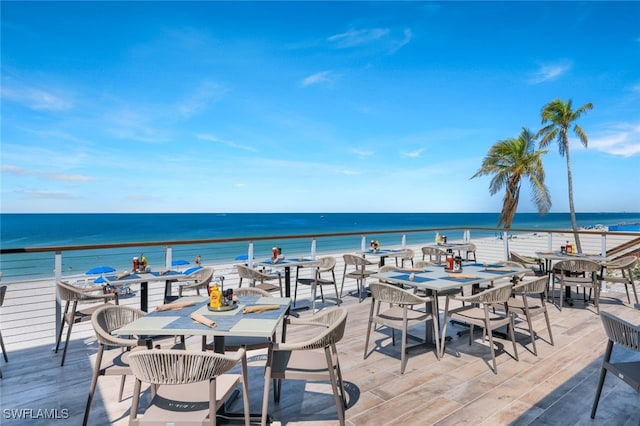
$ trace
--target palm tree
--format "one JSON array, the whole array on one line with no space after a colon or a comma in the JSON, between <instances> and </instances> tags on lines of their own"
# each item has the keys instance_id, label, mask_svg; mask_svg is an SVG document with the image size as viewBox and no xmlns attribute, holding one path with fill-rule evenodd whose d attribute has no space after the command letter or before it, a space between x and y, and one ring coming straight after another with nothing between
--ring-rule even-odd
<instances>
[{"instance_id":1,"label":"palm tree","mask_svg":"<svg viewBox=\"0 0 640 426\"><path fill-rule=\"evenodd\" d=\"M499 219L498 226L504 225L506 229L510 228L518 206L521 183L522 179L528 179L532 190L532 199L535 203L540 214L546 214L551 206L550 196L547 188L544 183L545 174L541 157L548 151L535 150L535 137L528 129L523 128L521 134L516 138L500 140L493 145L484 159L482 166L471 178L492 174L494 175L490 183L490 192L492 196L505 187L505 192L502 211Z\"/></svg>"},{"instance_id":2,"label":"palm tree","mask_svg":"<svg viewBox=\"0 0 640 426\"><path fill-rule=\"evenodd\" d=\"M540 148L546 148L553 140L557 140L560 155L566 157L567 167L569 204L572 228L574 232L577 252L582 253L582 250L579 237L577 233L577 224L574 207L572 177L568 133L569 129L573 124L573 131L578 137L584 147L587 147L588 141L587 136L582 128L574 122L593 107L592 103L586 103L574 111L572 108L572 102L570 98L566 103L559 99L555 99L544 106L541 112L542 124L546 126L539 130L536 137L541 137L540 142Z\"/></svg>"}]
</instances>

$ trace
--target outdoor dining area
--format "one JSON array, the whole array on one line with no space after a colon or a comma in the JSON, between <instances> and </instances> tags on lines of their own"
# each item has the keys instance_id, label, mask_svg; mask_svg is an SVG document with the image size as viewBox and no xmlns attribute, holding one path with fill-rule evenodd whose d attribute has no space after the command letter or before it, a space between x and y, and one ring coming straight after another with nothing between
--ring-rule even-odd
<instances>
[{"instance_id":1,"label":"outdoor dining area","mask_svg":"<svg viewBox=\"0 0 640 426\"><path fill-rule=\"evenodd\" d=\"M4 424L19 424L26 419L47 418L88 425L161 424L432 424L637 424L640 420L640 310L633 272L639 259L633 256L570 255L565 252L538 251L525 255L512 251L506 261L484 252L470 241L382 248L373 243L363 250L333 255L285 257L275 251L271 259L242 258L224 269L218 265L179 266L155 272L144 270L121 274L103 269L86 285L60 280L55 290L63 305L55 346L37 343L5 354L1 384ZM135 296L123 298L123 288Z\"/></svg>"}]
</instances>

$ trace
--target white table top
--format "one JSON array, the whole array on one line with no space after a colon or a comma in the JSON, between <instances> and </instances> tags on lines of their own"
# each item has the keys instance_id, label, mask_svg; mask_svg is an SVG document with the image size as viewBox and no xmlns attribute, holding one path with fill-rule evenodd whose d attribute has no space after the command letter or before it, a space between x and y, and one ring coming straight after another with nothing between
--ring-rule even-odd
<instances>
[{"instance_id":1,"label":"white table top","mask_svg":"<svg viewBox=\"0 0 640 426\"><path fill-rule=\"evenodd\" d=\"M482 263L465 264L461 273L452 273L446 272L444 268L440 266L431 266L425 269L423 272L413 271L413 280L410 279L411 271L398 269L398 270L379 273L372 275L372 278L384 279L384 281L411 286L422 289L426 289L438 292L470 285L478 284L512 277L518 274L527 272L529 270L522 268L514 268L507 266L496 264L488 264L486 270Z\"/></svg>"},{"instance_id":2,"label":"white table top","mask_svg":"<svg viewBox=\"0 0 640 426\"><path fill-rule=\"evenodd\" d=\"M290 298L268 297L241 297L235 309L229 311L215 312L209 311L207 307L208 298L200 296L191 296L178 299L182 301L196 301L195 305L176 310L160 311L153 311L116 331L116 334L123 336L128 335L193 335L218 336L271 337L282 320L290 304ZM243 314L243 307L257 305L281 305L280 309L256 313ZM212 328L194 321L189 317L193 313L198 313L216 322L216 327Z\"/></svg>"}]
</instances>

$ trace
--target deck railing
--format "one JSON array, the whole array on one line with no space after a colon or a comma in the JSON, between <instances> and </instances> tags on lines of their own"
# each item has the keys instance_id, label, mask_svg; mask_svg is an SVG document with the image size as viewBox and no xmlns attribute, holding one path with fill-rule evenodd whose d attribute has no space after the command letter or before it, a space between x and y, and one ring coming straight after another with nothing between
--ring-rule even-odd
<instances>
[{"instance_id":1,"label":"deck railing","mask_svg":"<svg viewBox=\"0 0 640 426\"><path fill-rule=\"evenodd\" d=\"M0 324L8 347L30 345L30 341L53 341L60 319L61 309L55 293L55 281L61 279L87 279L86 271L95 266L110 265L119 271L131 269L131 259L143 251L154 270L172 268L173 260L184 259L192 263L195 256L201 256L203 264L216 267L216 273L225 275L225 286L238 286L233 264L244 262L235 258L244 255L260 261L269 257L273 246L282 247L284 254L291 256L312 256L333 255L337 257L336 275L340 281L343 268L342 254L364 250L371 239L379 240L383 247L409 247L415 249L417 258L421 258L420 247L434 242L436 234L447 234L449 241L456 241L485 239L478 256L479 260L492 261L506 260L511 249L525 255L535 255L536 251L551 250L574 239L574 232L566 230L512 229L473 227L451 227L396 230L368 230L352 232L294 235L282 235L194 240L184 240L42 247L0 248L0 268L3 274L1 283L8 285L5 304L0 313ZM638 247L637 243L629 245L639 234L630 232L610 232L602 230L579 230L583 252L605 253L624 246L620 256ZM149 307L162 302L162 290L150 291ZM88 327L85 335L91 335L92 331ZM346 282L346 289L355 284ZM123 300L124 304L136 302ZM304 293L298 298L309 296Z\"/></svg>"}]
</instances>

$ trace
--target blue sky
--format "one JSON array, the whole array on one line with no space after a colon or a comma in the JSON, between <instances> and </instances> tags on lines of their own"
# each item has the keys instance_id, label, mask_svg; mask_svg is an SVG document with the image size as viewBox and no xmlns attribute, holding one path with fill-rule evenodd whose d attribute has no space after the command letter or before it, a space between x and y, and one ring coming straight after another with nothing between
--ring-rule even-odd
<instances>
[{"instance_id":1,"label":"blue sky","mask_svg":"<svg viewBox=\"0 0 640 426\"><path fill-rule=\"evenodd\" d=\"M590 137L587 150L573 138L571 148L576 210L584 212L640 211L638 183L640 160L640 3L636 2L251 2L2 2L1 209L8 212L500 212L503 194L488 195L489 177L470 180L489 149L498 140L517 136L523 127L539 130L541 108L554 98L571 99L576 107L591 101L595 107L578 122ZM568 211L566 161L554 145L543 158L555 213ZM536 211L526 184L521 193L519 212Z\"/></svg>"}]
</instances>

